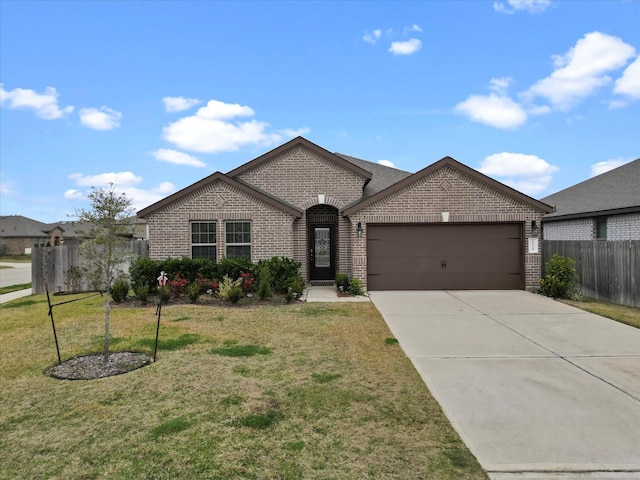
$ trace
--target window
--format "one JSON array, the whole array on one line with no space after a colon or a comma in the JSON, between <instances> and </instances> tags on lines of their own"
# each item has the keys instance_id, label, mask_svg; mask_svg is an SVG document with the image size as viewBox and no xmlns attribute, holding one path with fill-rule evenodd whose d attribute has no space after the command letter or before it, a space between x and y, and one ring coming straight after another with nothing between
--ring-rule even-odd
<instances>
[{"instance_id":1,"label":"window","mask_svg":"<svg viewBox=\"0 0 640 480\"><path fill-rule=\"evenodd\" d=\"M225 223L226 233L226 258L234 258L245 257L251 260L251 223L246 221L229 221Z\"/></svg>"},{"instance_id":2,"label":"window","mask_svg":"<svg viewBox=\"0 0 640 480\"><path fill-rule=\"evenodd\" d=\"M217 250L216 227L216 222L193 222L191 225L191 236L192 250L191 254L192 258L206 258L214 260L217 260Z\"/></svg>"},{"instance_id":3,"label":"window","mask_svg":"<svg viewBox=\"0 0 640 480\"><path fill-rule=\"evenodd\" d=\"M602 218L600 219L596 219L596 238L606 240L607 236L607 223L606 218Z\"/></svg>"}]
</instances>

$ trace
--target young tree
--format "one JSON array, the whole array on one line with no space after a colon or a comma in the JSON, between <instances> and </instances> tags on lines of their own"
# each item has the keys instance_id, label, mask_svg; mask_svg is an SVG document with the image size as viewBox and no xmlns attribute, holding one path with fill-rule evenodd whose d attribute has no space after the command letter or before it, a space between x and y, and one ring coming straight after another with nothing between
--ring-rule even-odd
<instances>
[{"instance_id":1,"label":"young tree","mask_svg":"<svg viewBox=\"0 0 640 480\"><path fill-rule=\"evenodd\" d=\"M115 186L112 182L108 188L97 188L93 187L88 196L91 201L91 208L76 210L76 215L80 222L86 223L91 226L86 239L82 244L80 248L82 259L82 268L92 281L94 288L106 292L105 317L104 362L108 362L109 354L110 293L113 282L119 274L123 274L122 267L133 255L123 247L127 240L126 236L131 233L131 218L134 212L131 202L124 193L118 195L115 190Z\"/></svg>"}]
</instances>

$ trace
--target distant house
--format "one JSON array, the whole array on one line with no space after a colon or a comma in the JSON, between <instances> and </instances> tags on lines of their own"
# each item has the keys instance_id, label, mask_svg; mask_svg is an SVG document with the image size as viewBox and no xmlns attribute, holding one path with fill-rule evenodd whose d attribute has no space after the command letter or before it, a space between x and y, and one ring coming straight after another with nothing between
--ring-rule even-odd
<instances>
[{"instance_id":1,"label":"distant house","mask_svg":"<svg viewBox=\"0 0 640 480\"><path fill-rule=\"evenodd\" d=\"M66 221L48 224L19 215L0 216L0 254L30 254L33 247L68 245L76 244L86 237L90 229L90 225L72 221ZM135 225L132 231L132 238L146 238L146 226L142 219L134 219Z\"/></svg>"},{"instance_id":2,"label":"distant house","mask_svg":"<svg viewBox=\"0 0 640 480\"><path fill-rule=\"evenodd\" d=\"M350 274L362 281L368 290L513 289L536 288L540 274L541 256L537 243L541 217L552 210L549 206L509 187L449 157L444 158L413 174L349 156L331 152L303 138L298 137L226 173L217 172L138 212L148 223L150 257L154 259L173 257L209 258L217 261L223 258L246 257L255 262L274 256L285 256L301 262L301 275L309 282L332 282L337 272Z\"/></svg>"},{"instance_id":3,"label":"distant house","mask_svg":"<svg viewBox=\"0 0 640 480\"><path fill-rule=\"evenodd\" d=\"M546 203L555 207L555 211L542 217L543 240L543 256L545 263L556 253L573 259L579 278L578 289L581 295L623 305L640 307L640 290L637 285L640 274L640 158L624 165L542 199Z\"/></svg>"},{"instance_id":4,"label":"distant house","mask_svg":"<svg viewBox=\"0 0 640 480\"><path fill-rule=\"evenodd\" d=\"M555 211L544 216L542 220L544 240L640 240L640 158L615 169L541 199L542 202L555 207Z\"/></svg>"}]
</instances>

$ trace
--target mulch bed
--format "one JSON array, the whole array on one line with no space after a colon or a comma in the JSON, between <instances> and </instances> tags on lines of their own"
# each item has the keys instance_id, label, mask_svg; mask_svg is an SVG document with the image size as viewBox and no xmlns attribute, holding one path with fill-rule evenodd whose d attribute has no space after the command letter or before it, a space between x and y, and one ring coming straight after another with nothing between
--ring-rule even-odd
<instances>
[{"instance_id":1,"label":"mulch bed","mask_svg":"<svg viewBox=\"0 0 640 480\"><path fill-rule=\"evenodd\" d=\"M58 379L75 380L88 380L108 377L126 373L148 365L152 362L152 358L143 353L137 352L118 352L109 354L108 360L105 364L103 354L98 354L75 357L49 368L44 372L48 375Z\"/></svg>"}]
</instances>

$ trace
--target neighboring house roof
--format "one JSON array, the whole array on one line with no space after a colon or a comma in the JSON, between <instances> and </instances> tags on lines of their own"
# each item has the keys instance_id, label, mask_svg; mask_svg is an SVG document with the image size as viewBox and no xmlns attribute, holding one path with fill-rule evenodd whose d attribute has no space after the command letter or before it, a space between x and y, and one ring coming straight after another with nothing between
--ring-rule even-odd
<instances>
[{"instance_id":1,"label":"neighboring house roof","mask_svg":"<svg viewBox=\"0 0 640 480\"><path fill-rule=\"evenodd\" d=\"M301 210L255 187L243 182L230 177L220 172L216 172L211 175L143 209L138 212L138 217L145 217L170 204L194 192L215 181L221 181L232 187L234 187L258 199L298 218L302 216Z\"/></svg>"},{"instance_id":2,"label":"neighboring house roof","mask_svg":"<svg viewBox=\"0 0 640 480\"><path fill-rule=\"evenodd\" d=\"M16 238L29 237L33 238L40 237L46 237L50 236L46 232L50 227L46 224L20 215L0 216L0 237L7 238Z\"/></svg>"},{"instance_id":3,"label":"neighboring house roof","mask_svg":"<svg viewBox=\"0 0 640 480\"><path fill-rule=\"evenodd\" d=\"M413 174L408 176L371 196L360 201L344 209L343 214L350 215L375 202L402 189L440 169L448 166L461 172L509 196L532 206L544 212L550 212L554 209L547 204L532 198L477 171L465 165L450 157L445 157L440 160L425 168Z\"/></svg>"},{"instance_id":4,"label":"neighboring house roof","mask_svg":"<svg viewBox=\"0 0 640 480\"><path fill-rule=\"evenodd\" d=\"M371 172L372 176L371 180L367 184L364 189L362 199L367 198L413 174L412 173L386 166L339 153L335 154L367 171Z\"/></svg>"},{"instance_id":5,"label":"neighboring house roof","mask_svg":"<svg viewBox=\"0 0 640 480\"><path fill-rule=\"evenodd\" d=\"M542 202L555 206L555 211L543 217L543 221L548 221L624 213L640 212L640 158L626 164L573 186L541 199Z\"/></svg>"},{"instance_id":6,"label":"neighboring house roof","mask_svg":"<svg viewBox=\"0 0 640 480\"><path fill-rule=\"evenodd\" d=\"M331 152L313 143L302 137L296 137L288 142L232 170L226 174L230 177L235 177L261 164L270 160L295 146L299 145L303 146L319 155L327 160L332 162L363 177L369 181L372 177L372 173L338 155Z\"/></svg>"}]
</instances>

